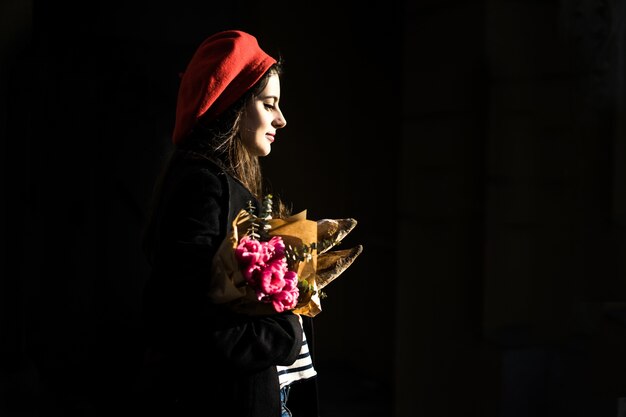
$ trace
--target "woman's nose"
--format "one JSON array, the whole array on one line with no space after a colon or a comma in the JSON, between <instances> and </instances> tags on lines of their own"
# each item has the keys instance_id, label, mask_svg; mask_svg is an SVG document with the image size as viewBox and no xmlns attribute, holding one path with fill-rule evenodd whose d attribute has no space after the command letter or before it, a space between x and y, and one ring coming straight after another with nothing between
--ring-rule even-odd
<instances>
[{"instance_id":1,"label":"woman's nose","mask_svg":"<svg viewBox=\"0 0 626 417\"><path fill-rule=\"evenodd\" d=\"M281 128L285 127L287 123L286 119L283 114L281 110L278 110L278 116L275 118L274 123L275 127L277 128Z\"/></svg>"}]
</instances>

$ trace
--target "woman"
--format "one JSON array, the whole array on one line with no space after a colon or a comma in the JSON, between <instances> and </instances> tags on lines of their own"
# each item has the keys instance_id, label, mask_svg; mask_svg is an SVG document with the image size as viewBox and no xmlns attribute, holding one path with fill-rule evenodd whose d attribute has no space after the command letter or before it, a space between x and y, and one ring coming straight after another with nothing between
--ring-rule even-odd
<instances>
[{"instance_id":1,"label":"woman","mask_svg":"<svg viewBox=\"0 0 626 417\"><path fill-rule=\"evenodd\" d=\"M262 316L241 315L212 303L207 296L212 258L230 229L232 221L239 211L251 202L257 209L263 196L263 182L258 158L267 156L280 131L287 123L280 107L280 85L281 63L260 48L255 37L242 31L230 30L211 35L197 49L183 75L178 95L173 140L174 150L160 181L145 236L145 247L153 269L144 293L144 313L148 344L145 367L154 375L146 399L151 413L171 415L242 416L317 416L316 374L309 350L312 340L310 318L299 316L290 311Z\"/></svg>"}]
</instances>

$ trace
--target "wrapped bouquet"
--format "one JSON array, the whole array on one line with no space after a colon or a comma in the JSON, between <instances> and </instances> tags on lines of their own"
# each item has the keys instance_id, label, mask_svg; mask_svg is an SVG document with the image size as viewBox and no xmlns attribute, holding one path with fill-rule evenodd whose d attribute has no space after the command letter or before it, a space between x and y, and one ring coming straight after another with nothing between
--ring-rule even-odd
<instances>
[{"instance_id":1,"label":"wrapped bouquet","mask_svg":"<svg viewBox=\"0 0 626 417\"><path fill-rule=\"evenodd\" d=\"M332 250L358 223L353 219L323 219L315 221L306 218L306 210L287 218L272 218L272 196L268 195L264 199L259 215L255 215L253 207L242 209L233 221L231 233L224 239L213 260L212 269L212 278L209 295L213 302L227 305L235 311L248 314L269 314L289 310L312 317L321 312L321 299L326 295L322 290L348 268L362 251L362 245L342 250Z\"/></svg>"}]
</instances>

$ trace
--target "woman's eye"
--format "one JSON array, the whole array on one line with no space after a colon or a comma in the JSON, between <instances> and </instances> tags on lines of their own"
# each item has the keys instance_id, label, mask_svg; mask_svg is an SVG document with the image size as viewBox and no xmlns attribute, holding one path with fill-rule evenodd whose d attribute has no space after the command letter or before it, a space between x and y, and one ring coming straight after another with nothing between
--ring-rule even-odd
<instances>
[{"instance_id":1,"label":"woman's eye","mask_svg":"<svg viewBox=\"0 0 626 417\"><path fill-rule=\"evenodd\" d=\"M276 107L273 104L269 103L264 103L265 108L269 109L273 109Z\"/></svg>"}]
</instances>

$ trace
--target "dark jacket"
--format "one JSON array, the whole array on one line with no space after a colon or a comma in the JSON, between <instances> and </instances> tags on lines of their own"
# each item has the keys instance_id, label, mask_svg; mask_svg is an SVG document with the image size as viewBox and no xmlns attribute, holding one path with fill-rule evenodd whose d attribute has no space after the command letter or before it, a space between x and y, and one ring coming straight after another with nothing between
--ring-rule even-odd
<instances>
[{"instance_id":1,"label":"dark jacket","mask_svg":"<svg viewBox=\"0 0 626 417\"><path fill-rule=\"evenodd\" d=\"M276 365L289 365L296 360L302 341L302 329L297 316L290 312L261 316L240 315L210 302L207 296L212 258L231 227L232 220L251 200L258 209L258 203L244 186L207 159L188 158L180 154L174 157L168 174L164 179L149 234L151 245L149 252L152 268L144 293L144 321L147 335L146 378L144 405L158 415L177 415L245 417L280 417L280 401ZM317 393L314 381L301 382L301 387L293 387L289 405L296 417L317 417ZM308 342L312 349L313 337L310 320L304 316Z\"/></svg>"}]
</instances>

